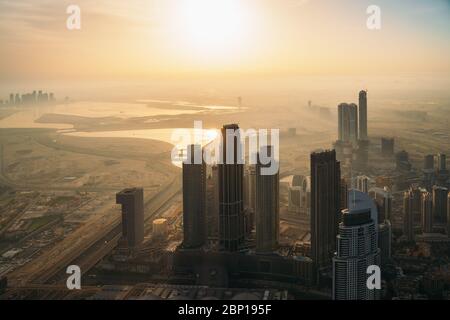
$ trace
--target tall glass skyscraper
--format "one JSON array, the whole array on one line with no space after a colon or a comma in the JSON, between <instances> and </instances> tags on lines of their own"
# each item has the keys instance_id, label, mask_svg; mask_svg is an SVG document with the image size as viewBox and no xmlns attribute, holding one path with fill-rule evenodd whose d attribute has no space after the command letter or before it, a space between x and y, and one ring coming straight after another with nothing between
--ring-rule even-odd
<instances>
[{"instance_id":1,"label":"tall glass skyscraper","mask_svg":"<svg viewBox=\"0 0 450 320\"><path fill-rule=\"evenodd\" d=\"M371 218L371 209L362 209L350 210L346 209L342 211L342 221L339 225L339 234L337 237L337 251L333 259L333 300L375 300L380 298L380 289L369 289L367 285L368 274L367 273L367 268L372 265L380 266L380 253L377 242L377 233L374 221Z\"/></svg>"}]
</instances>

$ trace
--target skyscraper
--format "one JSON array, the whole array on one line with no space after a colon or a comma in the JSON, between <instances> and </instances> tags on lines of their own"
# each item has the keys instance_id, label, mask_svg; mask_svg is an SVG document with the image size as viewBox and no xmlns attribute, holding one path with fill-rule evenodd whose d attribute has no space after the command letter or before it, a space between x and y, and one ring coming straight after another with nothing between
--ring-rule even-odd
<instances>
[{"instance_id":1,"label":"skyscraper","mask_svg":"<svg viewBox=\"0 0 450 320\"><path fill-rule=\"evenodd\" d=\"M349 138L352 143L356 144L358 139L358 108L356 104L352 103L348 105L349 111L349 126L350 124L349 131Z\"/></svg>"},{"instance_id":2,"label":"skyscraper","mask_svg":"<svg viewBox=\"0 0 450 320\"><path fill-rule=\"evenodd\" d=\"M442 222L446 222L447 218L447 201L448 189L444 187L437 186L433 186L432 191L432 204L433 218L437 221Z\"/></svg>"},{"instance_id":3,"label":"skyscraper","mask_svg":"<svg viewBox=\"0 0 450 320\"><path fill-rule=\"evenodd\" d=\"M434 184L435 180L434 159L434 155L426 155L424 158L424 166L422 170L423 174L423 183L427 190L431 191L432 185Z\"/></svg>"},{"instance_id":4,"label":"skyscraper","mask_svg":"<svg viewBox=\"0 0 450 320\"><path fill-rule=\"evenodd\" d=\"M367 284L368 275L367 268L371 265L380 265L380 255L377 242L377 234L375 224L371 217L371 211L368 207L367 209L343 210L342 215L342 221L339 225L339 233L337 236L337 251L333 259L333 300L374 300L379 299L380 293L378 289L368 289Z\"/></svg>"},{"instance_id":5,"label":"skyscraper","mask_svg":"<svg viewBox=\"0 0 450 320\"><path fill-rule=\"evenodd\" d=\"M203 160L202 153L202 149L200 145L188 145L187 150L187 160L182 164L183 170L183 225L184 237L183 246L187 248L198 248L205 244L206 238L206 165ZM197 158L198 162L196 164L194 159Z\"/></svg>"},{"instance_id":6,"label":"skyscraper","mask_svg":"<svg viewBox=\"0 0 450 320\"><path fill-rule=\"evenodd\" d=\"M446 155L441 153L440 152L437 156L437 166L439 171L446 171Z\"/></svg>"},{"instance_id":7,"label":"skyscraper","mask_svg":"<svg viewBox=\"0 0 450 320\"><path fill-rule=\"evenodd\" d=\"M447 200L447 234L449 238L450 236L450 192L449 192Z\"/></svg>"},{"instance_id":8,"label":"skyscraper","mask_svg":"<svg viewBox=\"0 0 450 320\"><path fill-rule=\"evenodd\" d=\"M446 187L448 183L448 181L450 177L449 170L447 170L446 163L446 155L441 153L440 152L437 156L437 165L436 184L440 186Z\"/></svg>"},{"instance_id":9,"label":"skyscraper","mask_svg":"<svg viewBox=\"0 0 450 320\"><path fill-rule=\"evenodd\" d=\"M244 241L245 228L244 223L243 181L243 171L244 167L238 153L241 151L241 144L239 132L239 128L237 124L231 124L229 125L224 125L222 129L222 137L220 161L218 165L219 177L219 238L222 249L229 251L237 251Z\"/></svg>"},{"instance_id":10,"label":"skyscraper","mask_svg":"<svg viewBox=\"0 0 450 320\"><path fill-rule=\"evenodd\" d=\"M207 170L210 169L207 179L206 185L207 191L206 190L207 202L207 208L206 212L207 216L207 237L214 241L218 240L219 236L219 190L218 169L217 165L214 165L210 167L207 166Z\"/></svg>"},{"instance_id":11,"label":"skyscraper","mask_svg":"<svg viewBox=\"0 0 450 320\"><path fill-rule=\"evenodd\" d=\"M279 236L279 172L272 175L264 175L262 172L262 168L271 166L271 163L265 164L261 163L260 152L258 155L258 162L256 166L256 251L260 253L270 253L277 249ZM273 156L273 146L265 146L260 149L266 155L272 158L272 161L277 161Z\"/></svg>"},{"instance_id":12,"label":"skyscraper","mask_svg":"<svg viewBox=\"0 0 450 320\"><path fill-rule=\"evenodd\" d=\"M371 214L371 218L375 224L376 229L378 225L378 208L374 200L370 197L368 193L365 193L355 189L350 189L348 195L349 196L348 203L348 209L353 210L370 209Z\"/></svg>"},{"instance_id":13,"label":"skyscraper","mask_svg":"<svg viewBox=\"0 0 450 320\"><path fill-rule=\"evenodd\" d=\"M351 142L356 145L358 137L358 113L356 104L342 103L338 105L338 140L344 142Z\"/></svg>"},{"instance_id":14,"label":"skyscraper","mask_svg":"<svg viewBox=\"0 0 450 320\"><path fill-rule=\"evenodd\" d=\"M385 265L387 263L391 260L392 234L392 226L390 220L386 220L384 221L378 225L378 246L380 250L380 261L381 265Z\"/></svg>"},{"instance_id":15,"label":"skyscraper","mask_svg":"<svg viewBox=\"0 0 450 320\"><path fill-rule=\"evenodd\" d=\"M339 220L340 212L341 175L339 162L336 159L336 152L333 150L317 153L311 153L311 237L311 244L312 258L318 268L325 266L330 265L332 256L336 248L336 238Z\"/></svg>"},{"instance_id":16,"label":"skyscraper","mask_svg":"<svg viewBox=\"0 0 450 320\"><path fill-rule=\"evenodd\" d=\"M245 171L244 178L244 189L245 187L244 198L245 206L250 210L254 212L255 211L256 203L255 204L256 198L256 170L254 165L248 165Z\"/></svg>"},{"instance_id":17,"label":"skyscraper","mask_svg":"<svg viewBox=\"0 0 450 320\"><path fill-rule=\"evenodd\" d=\"M363 90L359 92L359 139L362 140L368 140L367 118L367 91Z\"/></svg>"},{"instance_id":18,"label":"skyscraper","mask_svg":"<svg viewBox=\"0 0 450 320\"><path fill-rule=\"evenodd\" d=\"M392 212L392 195L388 187L381 188L376 187L369 189L369 194L375 202L377 206L378 212L378 222L381 223L386 220L391 220Z\"/></svg>"},{"instance_id":19,"label":"skyscraper","mask_svg":"<svg viewBox=\"0 0 450 320\"><path fill-rule=\"evenodd\" d=\"M414 217L416 198L419 195L415 195L414 191L410 188L409 190L404 193L403 202L403 232L408 242L409 241L414 241L415 236L414 231Z\"/></svg>"},{"instance_id":20,"label":"skyscraper","mask_svg":"<svg viewBox=\"0 0 450 320\"><path fill-rule=\"evenodd\" d=\"M432 233L433 231L433 199L432 195L428 192L424 192L423 194L422 192L422 210L421 208L422 214L422 229L423 233Z\"/></svg>"},{"instance_id":21,"label":"skyscraper","mask_svg":"<svg viewBox=\"0 0 450 320\"><path fill-rule=\"evenodd\" d=\"M288 190L288 210L295 213L299 214L308 215L310 214L310 196L311 188L310 181L311 181L309 176L298 175L294 175L292 180L292 184Z\"/></svg>"},{"instance_id":22,"label":"skyscraper","mask_svg":"<svg viewBox=\"0 0 450 320\"><path fill-rule=\"evenodd\" d=\"M382 156L387 157L392 157L394 154L394 146L395 142L394 138L388 138L382 137L381 140L381 152Z\"/></svg>"},{"instance_id":23,"label":"skyscraper","mask_svg":"<svg viewBox=\"0 0 450 320\"><path fill-rule=\"evenodd\" d=\"M341 178L340 187L340 211L341 211L348 208L348 190L349 192L348 184L345 178Z\"/></svg>"},{"instance_id":24,"label":"skyscraper","mask_svg":"<svg viewBox=\"0 0 450 320\"><path fill-rule=\"evenodd\" d=\"M132 188L128 189L125 189L116 194L116 203L122 205L122 235L124 239L129 247L135 247L142 243L144 236L144 215L143 192L143 188Z\"/></svg>"},{"instance_id":25,"label":"skyscraper","mask_svg":"<svg viewBox=\"0 0 450 320\"><path fill-rule=\"evenodd\" d=\"M433 155L429 154L431 155L426 155L424 158L424 169L433 170L434 170L434 155Z\"/></svg>"},{"instance_id":26,"label":"skyscraper","mask_svg":"<svg viewBox=\"0 0 450 320\"><path fill-rule=\"evenodd\" d=\"M380 260L382 265L384 265L390 261L391 257L392 227L392 225L390 221L391 217L392 209L392 196L390 192L388 187L381 188L379 187L374 187L369 190L369 194L376 204L378 216L378 246L380 250Z\"/></svg>"}]
</instances>

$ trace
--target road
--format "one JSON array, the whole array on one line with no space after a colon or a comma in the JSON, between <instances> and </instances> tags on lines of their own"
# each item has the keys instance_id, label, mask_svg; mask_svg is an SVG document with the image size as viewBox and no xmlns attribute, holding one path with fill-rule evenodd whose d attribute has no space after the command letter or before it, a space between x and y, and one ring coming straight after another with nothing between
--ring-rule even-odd
<instances>
[{"instance_id":1,"label":"road","mask_svg":"<svg viewBox=\"0 0 450 320\"><path fill-rule=\"evenodd\" d=\"M110 251L118 240L118 236L121 232L121 216L119 212L110 211L79 228L67 236L66 238L38 257L20 268L8 274L8 282L13 287L21 286L32 283L37 284L44 284L65 270L65 268L80 257L85 257L81 261L86 268L92 267L96 263ZM161 189L161 191L145 203L146 213L146 219L148 219L161 207L168 201L179 193L181 189L181 183L180 178L176 177Z\"/></svg>"},{"instance_id":2,"label":"road","mask_svg":"<svg viewBox=\"0 0 450 320\"><path fill-rule=\"evenodd\" d=\"M121 236L121 225L119 220L118 225L105 236L99 239L91 246L88 249L81 253L66 265L62 265L62 267L53 277L46 277L39 279L39 283L54 283L64 281L67 277L65 270L68 265L77 265L80 267L82 274L86 273L115 248ZM176 179L166 188L157 195L146 202L145 207L145 213L144 220L147 226L151 226L151 221L171 205L176 199L181 190L180 182Z\"/></svg>"}]
</instances>

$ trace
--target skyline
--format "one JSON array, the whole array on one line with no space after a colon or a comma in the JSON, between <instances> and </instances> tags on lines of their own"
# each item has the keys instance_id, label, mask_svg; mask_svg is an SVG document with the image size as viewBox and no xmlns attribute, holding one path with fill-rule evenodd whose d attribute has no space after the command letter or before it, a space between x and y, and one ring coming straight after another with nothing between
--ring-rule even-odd
<instances>
[{"instance_id":1,"label":"skyline","mask_svg":"<svg viewBox=\"0 0 450 320\"><path fill-rule=\"evenodd\" d=\"M19 82L32 79L86 80L104 78L112 79L185 78L208 76L277 75L282 76L307 75L378 75L429 74L450 75L448 31L450 27L450 2L438 0L427 2L413 0L397 3L381 0L376 3L381 9L381 30L369 30L366 26L368 1L345 1L345 5L327 0L322 1L216 0L216 6L205 0L130 1L126 3L91 2L80 0L75 3L81 7L81 30L69 31L66 27L68 1L42 0L36 7L36 1L24 0L20 1L0 0L0 40L3 44L0 49L2 74L0 81L15 80Z\"/></svg>"},{"instance_id":2,"label":"skyline","mask_svg":"<svg viewBox=\"0 0 450 320\"><path fill-rule=\"evenodd\" d=\"M183 300L177 315L194 314L184 300L222 300L223 315L244 315L280 300L450 300L450 53L450 0L192 0L136 0L122 1L94 0L0 0L0 239L0 300ZM261 300L256 304L234 304L231 300ZM207 317L222 310L205 307ZM258 315L269 314L267 307Z\"/></svg>"}]
</instances>

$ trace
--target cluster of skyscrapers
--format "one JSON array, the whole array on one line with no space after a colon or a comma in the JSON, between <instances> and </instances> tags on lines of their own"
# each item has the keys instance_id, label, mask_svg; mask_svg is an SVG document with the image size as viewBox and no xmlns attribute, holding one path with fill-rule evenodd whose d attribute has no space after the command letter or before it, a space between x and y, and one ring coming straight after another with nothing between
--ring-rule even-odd
<instances>
[{"instance_id":1,"label":"cluster of skyscrapers","mask_svg":"<svg viewBox=\"0 0 450 320\"><path fill-rule=\"evenodd\" d=\"M362 90L359 94L359 107L354 103L342 103L338 105L338 141L345 142L350 142L357 145L358 140L366 141L368 140L367 117L367 91Z\"/></svg>"},{"instance_id":2,"label":"cluster of skyscrapers","mask_svg":"<svg viewBox=\"0 0 450 320\"><path fill-rule=\"evenodd\" d=\"M38 104L43 104L51 102L55 102L55 97L53 93L47 93L41 90L37 91L30 93L21 94L17 93L16 94L12 93L9 96L9 100L0 100L0 106L5 104L9 106L31 105Z\"/></svg>"},{"instance_id":3,"label":"cluster of skyscrapers","mask_svg":"<svg viewBox=\"0 0 450 320\"><path fill-rule=\"evenodd\" d=\"M424 165L422 170L423 174L423 183L424 187L430 190L433 185L435 185L448 188L450 185L450 175L449 171L446 166L446 154L440 153L435 156L431 154L424 157ZM435 160L436 159L437 164L435 167Z\"/></svg>"},{"instance_id":4,"label":"cluster of skyscrapers","mask_svg":"<svg viewBox=\"0 0 450 320\"><path fill-rule=\"evenodd\" d=\"M241 143L238 135L233 135L234 158L232 163L222 162L209 168L203 163L197 164L193 161L196 152L201 158L203 148L199 145L188 145L188 161L183 164L183 213L184 239L182 247L186 249L202 248L215 234L207 230L213 228L209 223L217 221L217 251L235 253L252 251L257 255L273 255L277 251L279 244L279 174L264 175L260 172L264 166L258 154L256 166L245 166L236 160L237 146ZM379 293L369 292L366 286L367 275L364 266L381 263L378 228L378 208L368 194L368 182L361 177L361 184L365 192L347 190L347 186L341 178L341 169L335 150L312 152L310 161L311 177L294 176L293 187L299 188L299 195L303 187L308 195L308 201L302 200L310 206L311 256L314 273L310 274L312 283L320 282L321 273L326 270L333 270L333 295L335 299L374 299L379 297ZM225 145L230 137L225 134L226 130L237 131L239 125L233 124L222 127L224 138L220 149L225 161L227 149ZM390 211L390 203L385 198L380 206L380 210ZM255 228L256 234L254 244L245 240ZM388 229L386 242L388 247L385 251L390 256L390 227ZM272 146L264 146L264 154L272 155ZM290 201L301 207L301 198ZM291 190L290 198L296 197L295 190ZM366 137L367 129L363 129L363 136ZM359 195L351 198L351 192Z\"/></svg>"},{"instance_id":5,"label":"cluster of skyscrapers","mask_svg":"<svg viewBox=\"0 0 450 320\"><path fill-rule=\"evenodd\" d=\"M256 212L256 253L272 253L277 249L279 233L279 175L262 175L261 170L265 165L260 160L260 152L257 156L258 162L254 167L247 168L249 174L244 182L244 165L237 158L241 142L238 134L228 134L232 132L238 132L239 128L236 124L223 126L222 131L223 142L220 146L222 161L218 164L208 168L205 163L195 164L194 160L195 154L202 160L202 147L198 145L188 145L188 159L193 160L183 162L183 202L184 248L199 248L206 244L208 238L216 238L220 251L231 252L237 252L246 248L245 241L247 236L254 227L254 212ZM272 146L263 146L265 155L272 156ZM231 145L233 149L233 154L231 158L227 158L227 145ZM244 187L251 186L251 192L248 192L249 188ZM244 201L244 192L248 198ZM217 221L218 229L213 225Z\"/></svg>"},{"instance_id":6,"label":"cluster of skyscrapers","mask_svg":"<svg viewBox=\"0 0 450 320\"><path fill-rule=\"evenodd\" d=\"M350 176L353 168L363 169L367 166L368 160L368 144L369 146L367 119L367 91L363 90L359 92L359 105L352 103L342 103L338 105L338 138L334 145L337 155L337 157L341 163L344 176Z\"/></svg>"},{"instance_id":7,"label":"cluster of skyscrapers","mask_svg":"<svg viewBox=\"0 0 450 320\"><path fill-rule=\"evenodd\" d=\"M450 237L450 195L449 191L450 183L450 176L446 166L446 155L441 153L437 155L426 155L424 158L424 163L422 171L423 176L421 185L416 184L411 185L408 190L403 193L403 233L406 240L413 241L416 239L417 229L421 230L423 235L430 235L445 229L448 236Z\"/></svg>"},{"instance_id":8,"label":"cluster of skyscrapers","mask_svg":"<svg viewBox=\"0 0 450 320\"><path fill-rule=\"evenodd\" d=\"M435 226L445 226L440 230L446 229L447 234L450 238L450 195L448 188L436 185L432 187L430 191L414 183L403 195L403 234L407 241L414 241L416 238L416 229L420 229L424 235L435 233Z\"/></svg>"}]
</instances>

